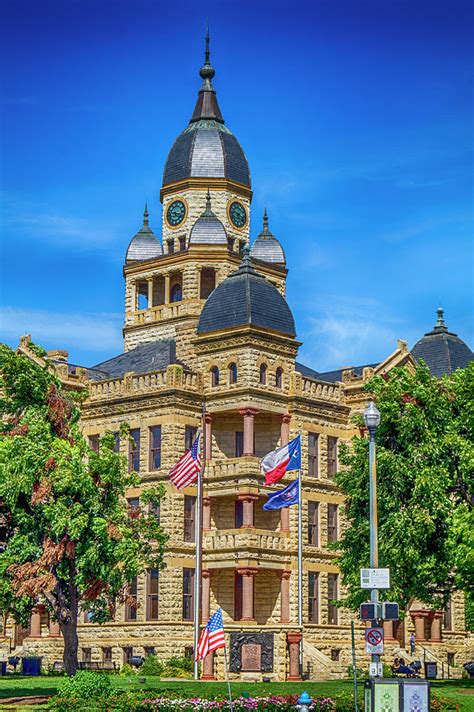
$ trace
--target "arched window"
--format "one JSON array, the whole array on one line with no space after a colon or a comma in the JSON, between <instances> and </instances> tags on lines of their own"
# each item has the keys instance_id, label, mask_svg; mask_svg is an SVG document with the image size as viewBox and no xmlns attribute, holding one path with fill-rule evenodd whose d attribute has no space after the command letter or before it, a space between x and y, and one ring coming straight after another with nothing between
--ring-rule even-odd
<instances>
[{"instance_id":1,"label":"arched window","mask_svg":"<svg viewBox=\"0 0 474 712\"><path fill-rule=\"evenodd\" d=\"M260 373L259 380L260 384L265 385L266 385L267 381L267 365L265 364L261 364L260 367Z\"/></svg>"},{"instance_id":2,"label":"arched window","mask_svg":"<svg viewBox=\"0 0 474 712\"><path fill-rule=\"evenodd\" d=\"M281 367L276 368L275 379L275 384L277 388L281 388L282 386L282 378L283 372Z\"/></svg>"},{"instance_id":3,"label":"arched window","mask_svg":"<svg viewBox=\"0 0 474 712\"><path fill-rule=\"evenodd\" d=\"M170 295L170 302L177 302L182 301L182 289L181 284L177 283L171 288Z\"/></svg>"},{"instance_id":4,"label":"arched window","mask_svg":"<svg viewBox=\"0 0 474 712\"><path fill-rule=\"evenodd\" d=\"M235 363L231 363L228 368L229 372L229 384L233 384L237 383L237 366Z\"/></svg>"},{"instance_id":5,"label":"arched window","mask_svg":"<svg viewBox=\"0 0 474 712\"><path fill-rule=\"evenodd\" d=\"M219 385L219 370L217 366L213 366L210 371L211 375L211 387L215 387Z\"/></svg>"}]
</instances>

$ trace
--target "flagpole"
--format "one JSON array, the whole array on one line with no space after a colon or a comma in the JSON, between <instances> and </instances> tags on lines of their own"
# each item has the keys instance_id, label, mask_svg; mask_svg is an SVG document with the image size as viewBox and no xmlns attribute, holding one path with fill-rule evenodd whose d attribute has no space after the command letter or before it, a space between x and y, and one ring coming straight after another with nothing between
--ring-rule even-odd
<instances>
[{"instance_id":1,"label":"flagpole","mask_svg":"<svg viewBox=\"0 0 474 712\"><path fill-rule=\"evenodd\" d=\"M302 474L301 461L298 473L298 624L301 628L301 634L303 635L303 596L302 591L303 585L302 562ZM303 671L303 638L302 636L300 644L300 675ZM301 451L301 431L300 434L300 453Z\"/></svg>"},{"instance_id":2,"label":"flagpole","mask_svg":"<svg viewBox=\"0 0 474 712\"><path fill-rule=\"evenodd\" d=\"M227 680L229 701L230 711L233 712L233 703L231 694L231 690L229 674L227 655L227 646L228 645L224 644L224 653L225 671Z\"/></svg>"},{"instance_id":3,"label":"flagpole","mask_svg":"<svg viewBox=\"0 0 474 712\"><path fill-rule=\"evenodd\" d=\"M206 406L203 401L202 407L201 442L201 465L197 482L197 493L195 531L196 553L195 579L194 582L194 679L199 681L199 661L196 659L198 647L201 618L201 590L202 568L202 533L203 479L206 462L206 425L205 420Z\"/></svg>"}]
</instances>

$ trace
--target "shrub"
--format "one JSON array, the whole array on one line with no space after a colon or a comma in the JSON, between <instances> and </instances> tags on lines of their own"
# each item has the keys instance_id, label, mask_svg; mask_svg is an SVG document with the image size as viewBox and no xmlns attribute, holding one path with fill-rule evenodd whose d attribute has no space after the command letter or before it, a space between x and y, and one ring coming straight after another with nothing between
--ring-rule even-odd
<instances>
[{"instance_id":1,"label":"shrub","mask_svg":"<svg viewBox=\"0 0 474 712\"><path fill-rule=\"evenodd\" d=\"M136 675L137 673L137 669L129 664L125 663L120 670L120 674L125 676L128 675Z\"/></svg>"},{"instance_id":2,"label":"shrub","mask_svg":"<svg viewBox=\"0 0 474 712\"><path fill-rule=\"evenodd\" d=\"M59 682L58 689L58 698L92 700L107 697L111 694L111 685L109 677L92 671L81 670L71 677L66 677Z\"/></svg>"},{"instance_id":3,"label":"shrub","mask_svg":"<svg viewBox=\"0 0 474 712\"><path fill-rule=\"evenodd\" d=\"M152 654L146 657L143 664L139 670L140 674L151 676L159 676L162 674L164 667L163 663L158 659L156 655Z\"/></svg>"}]
</instances>

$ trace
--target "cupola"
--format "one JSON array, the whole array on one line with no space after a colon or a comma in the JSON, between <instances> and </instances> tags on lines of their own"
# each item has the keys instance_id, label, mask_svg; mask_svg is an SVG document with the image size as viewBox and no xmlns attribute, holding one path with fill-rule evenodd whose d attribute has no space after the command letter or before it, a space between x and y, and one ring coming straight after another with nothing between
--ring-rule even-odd
<instances>
[{"instance_id":1,"label":"cupola","mask_svg":"<svg viewBox=\"0 0 474 712\"><path fill-rule=\"evenodd\" d=\"M163 254L162 245L154 233L149 226L149 215L146 203L145 205L143 219L143 226L132 239L129 244L126 254L126 262L142 261L158 257Z\"/></svg>"},{"instance_id":2,"label":"cupola","mask_svg":"<svg viewBox=\"0 0 474 712\"><path fill-rule=\"evenodd\" d=\"M437 321L432 330L428 332L416 343L411 352L413 357L418 361L424 361L433 376L440 377L445 374L449 375L458 368L466 368L470 362L474 360L474 354L468 345L454 333L449 332L444 320L444 310L440 307L437 311Z\"/></svg>"},{"instance_id":3,"label":"cupola","mask_svg":"<svg viewBox=\"0 0 474 712\"><path fill-rule=\"evenodd\" d=\"M211 197L208 190L206 200L206 209L194 224L190 234L190 245L199 244L207 244L214 245L218 244L227 245L227 235L223 224L215 215L211 208Z\"/></svg>"},{"instance_id":4,"label":"cupola","mask_svg":"<svg viewBox=\"0 0 474 712\"><path fill-rule=\"evenodd\" d=\"M270 231L268 225L269 222L266 208L265 208L263 220L263 228L254 243L251 249L251 256L256 259L275 264L284 265L286 264L286 260L284 251L280 243L274 235Z\"/></svg>"}]
</instances>

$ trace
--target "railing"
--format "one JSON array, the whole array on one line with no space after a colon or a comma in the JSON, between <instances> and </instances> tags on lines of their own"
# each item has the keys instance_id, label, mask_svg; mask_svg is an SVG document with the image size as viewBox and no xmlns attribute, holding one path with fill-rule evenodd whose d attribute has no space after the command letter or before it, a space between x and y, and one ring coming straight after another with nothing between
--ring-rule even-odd
<instances>
[{"instance_id":1,"label":"railing","mask_svg":"<svg viewBox=\"0 0 474 712\"><path fill-rule=\"evenodd\" d=\"M225 551L226 555L229 551L238 551L259 550L260 555L264 551L287 552L291 547L291 543L288 537L281 533L255 529L243 529L239 530L221 530L218 532L205 532L203 536L203 543L206 551L212 552L211 557L207 556L208 559L213 558L218 560Z\"/></svg>"},{"instance_id":2,"label":"railing","mask_svg":"<svg viewBox=\"0 0 474 712\"><path fill-rule=\"evenodd\" d=\"M104 399L117 398L135 393L150 393L173 388L200 393L202 389L202 383L200 375L194 373L186 372L179 366L172 365L165 370L151 372L144 374L126 373L122 379L111 379L89 383L89 400L94 401Z\"/></svg>"},{"instance_id":3,"label":"railing","mask_svg":"<svg viewBox=\"0 0 474 712\"><path fill-rule=\"evenodd\" d=\"M294 393L297 395L302 395L314 399L330 400L331 401L343 403L345 402L343 387L337 384L331 384L326 382L308 378L295 372L295 376L300 376L300 378L294 378Z\"/></svg>"},{"instance_id":4,"label":"railing","mask_svg":"<svg viewBox=\"0 0 474 712\"><path fill-rule=\"evenodd\" d=\"M158 322L176 318L181 316L198 315L202 306L200 303L185 301L165 304L150 308L127 313L125 320L126 326L137 326L145 324Z\"/></svg>"},{"instance_id":5,"label":"railing","mask_svg":"<svg viewBox=\"0 0 474 712\"><path fill-rule=\"evenodd\" d=\"M206 465L206 480L210 481L215 480L223 480L230 479L235 480L243 477L247 478L250 476L260 477L260 461L258 457L243 456L242 457L230 458L220 462L212 460Z\"/></svg>"}]
</instances>

